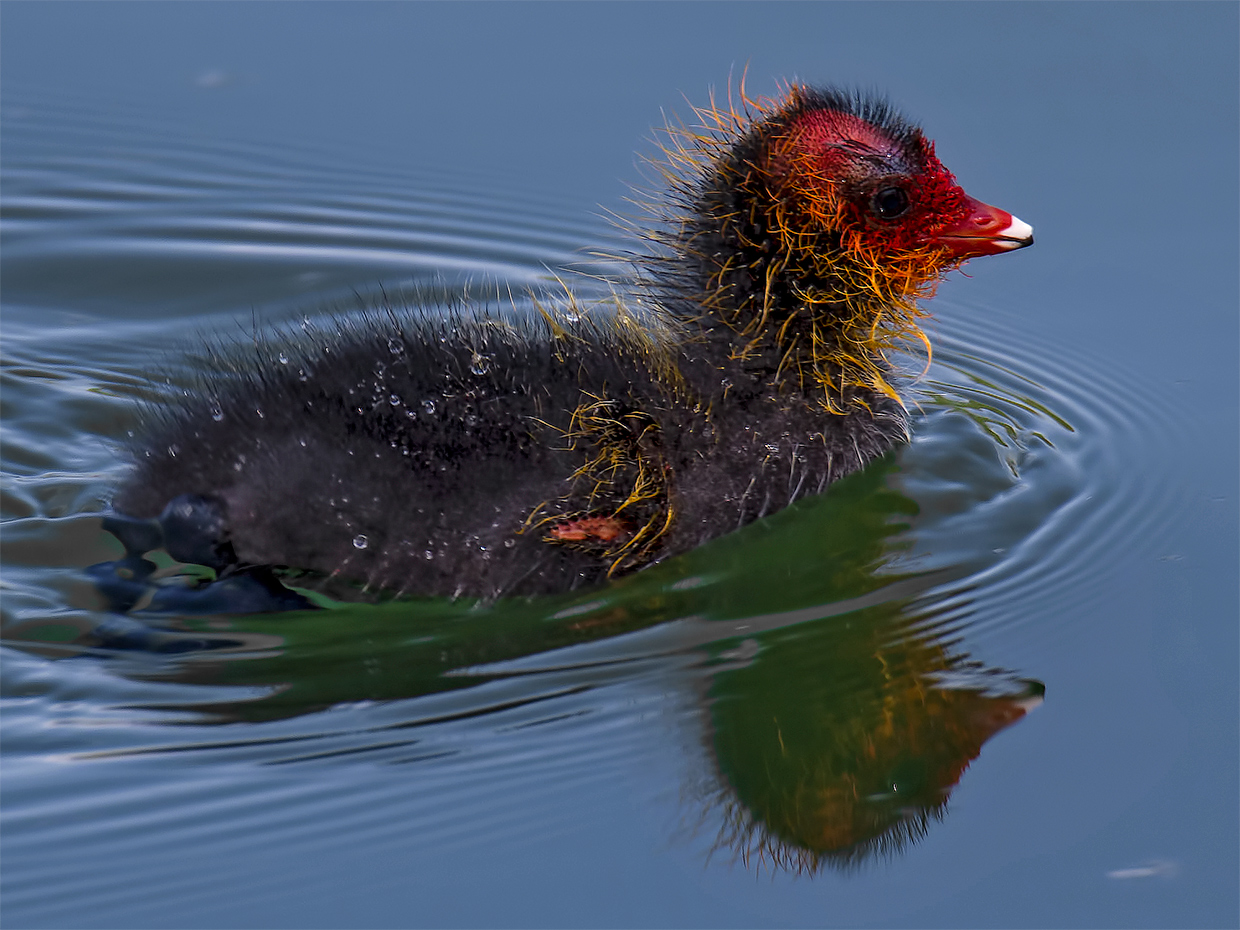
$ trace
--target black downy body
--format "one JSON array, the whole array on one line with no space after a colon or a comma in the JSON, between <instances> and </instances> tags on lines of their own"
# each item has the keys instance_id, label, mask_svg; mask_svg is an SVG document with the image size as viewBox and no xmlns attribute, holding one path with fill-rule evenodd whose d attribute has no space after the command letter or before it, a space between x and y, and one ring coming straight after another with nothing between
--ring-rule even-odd
<instances>
[{"instance_id":1,"label":"black downy body","mask_svg":"<svg viewBox=\"0 0 1240 930\"><path fill-rule=\"evenodd\" d=\"M536 318L514 327L467 308L429 308L344 323L305 347L283 341L219 356L216 364L233 366L208 391L156 412L136 452L134 470L113 501L114 510L132 517L176 519L176 506L195 508L183 521L190 536L172 544L191 560L221 568L250 565L287 566L345 576L379 588L418 594L494 596L549 593L574 589L696 547L813 493L886 451L906 435L903 409L888 397L868 397L871 413L827 414L810 397L772 390L769 371L728 357L717 342L706 338L669 351L680 377L669 382L664 362L634 349L604 324L567 331ZM629 535L654 521L651 536L670 522L645 552L641 543L621 552L626 539L553 540L544 521L620 513ZM625 430L606 440L621 447L619 460L573 478L597 454L595 437L575 427L573 414L584 406ZM642 469L654 473L654 496L621 509Z\"/></svg>"},{"instance_id":2,"label":"black downy body","mask_svg":"<svg viewBox=\"0 0 1240 930\"><path fill-rule=\"evenodd\" d=\"M767 118L734 141L727 153L684 182L625 296L592 306L547 297L522 315L466 300L418 306L395 300L307 331L280 332L209 352L210 375L167 404L150 407L131 449L133 467L115 495L109 525L134 557L161 541L176 558L212 565L222 576L280 566L342 576L373 588L418 595L495 597L561 592L591 585L685 551L791 504L865 465L908 437L905 409L885 392L850 386L827 411L819 383L806 383L778 345L755 342L750 321L762 301L780 306L785 332L798 326L797 296L815 271L785 261L776 275L766 273L772 247L761 220L777 195L760 180L736 184L792 109ZM910 130L882 104L828 91L803 93L798 106L845 107L880 122L893 139Z\"/></svg>"}]
</instances>

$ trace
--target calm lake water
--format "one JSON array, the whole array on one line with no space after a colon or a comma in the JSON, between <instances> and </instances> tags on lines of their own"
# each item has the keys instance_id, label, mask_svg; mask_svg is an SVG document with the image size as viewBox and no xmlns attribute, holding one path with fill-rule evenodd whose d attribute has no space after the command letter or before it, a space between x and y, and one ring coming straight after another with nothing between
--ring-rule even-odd
<instances>
[{"instance_id":1,"label":"calm lake water","mask_svg":"<svg viewBox=\"0 0 1240 930\"><path fill-rule=\"evenodd\" d=\"M0 914L6 927L799 926L1236 926L1238 913L1238 463L1237 6L1225 4L987 5L64 5L4 4L0 35L3 231L3 662ZM326 610L242 616L110 612L84 570L121 552L100 526L138 403L194 377L194 343L273 324L327 326L380 289L521 290L575 270L603 271L589 253L625 245L603 215L620 211L661 111L686 113L747 66L749 91L770 94L782 77L880 87L924 126L967 191L1034 224L1036 248L969 264L934 300L933 363L908 389L916 436L910 445L819 497L604 589L523 602L386 601L339 586L312 593Z\"/></svg>"}]
</instances>

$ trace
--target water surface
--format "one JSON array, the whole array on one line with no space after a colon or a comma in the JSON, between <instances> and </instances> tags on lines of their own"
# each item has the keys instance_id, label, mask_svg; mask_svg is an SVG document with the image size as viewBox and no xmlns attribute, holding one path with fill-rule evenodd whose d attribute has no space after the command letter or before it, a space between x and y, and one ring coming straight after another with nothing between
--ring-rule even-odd
<instances>
[{"instance_id":1,"label":"water surface","mask_svg":"<svg viewBox=\"0 0 1240 930\"><path fill-rule=\"evenodd\" d=\"M1232 925L1236 923L1236 88L1234 7L841 7L491 8L485 29L446 7L132 7L5 7L3 125L3 915L8 926L825 925ZM157 397L200 339L280 322L325 324L377 289L517 290L595 266L588 253L624 245L600 214L617 209L647 127L747 59L759 93L787 75L881 83L926 124L966 189L1035 223L1036 249L969 265L935 300L933 363L909 388L915 441L829 493L604 589L530 602L388 601L346 587L306 583L325 610L277 615L122 615L108 610L82 569L120 554L100 523L138 400ZM1011 66L978 87L975 59L944 62L926 40L1004 52ZM1194 237L1167 237L1191 198ZM187 571L165 559L166 584Z\"/></svg>"}]
</instances>

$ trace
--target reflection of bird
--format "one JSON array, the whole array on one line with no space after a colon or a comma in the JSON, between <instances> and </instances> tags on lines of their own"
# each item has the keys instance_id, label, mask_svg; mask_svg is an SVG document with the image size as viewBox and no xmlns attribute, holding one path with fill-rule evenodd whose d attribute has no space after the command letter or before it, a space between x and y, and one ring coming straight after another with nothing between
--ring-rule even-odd
<instances>
[{"instance_id":1,"label":"reflection of bird","mask_svg":"<svg viewBox=\"0 0 1240 930\"><path fill-rule=\"evenodd\" d=\"M942 638L942 629L915 630L901 613L904 604L895 601L849 614L849 622L801 626L763 639L761 654L746 666L717 677L710 706L718 771L723 777L709 803L724 816L717 847L732 850L743 859L793 871L813 872L825 867L851 868L872 857L890 855L921 839L934 821L944 818L952 790L990 737L1014 723L1041 703L1045 690L1040 682L1014 680L981 667Z\"/></svg>"},{"instance_id":2,"label":"reflection of bird","mask_svg":"<svg viewBox=\"0 0 1240 930\"><path fill-rule=\"evenodd\" d=\"M135 452L135 467L115 497L113 527L133 555L161 541L174 556L236 574L252 566L287 566L346 576L381 587L427 594L525 594L570 589L681 552L822 489L882 453L906 435L905 414L891 383L884 353L908 338L923 339L915 298L928 296L943 273L967 258L1030 245L1031 227L964 194L922 133L879 101L836 91L794 87L780 101L746 101L746 112L700 110L704 129L670 131L666 170L672 189L629 293L588 306L571 297L534 299L537 310L522 318L466 303L399 313L384 308L363 318L213 354L214 374L183 400L152 412Z\"/></svg>"}]
</instances>

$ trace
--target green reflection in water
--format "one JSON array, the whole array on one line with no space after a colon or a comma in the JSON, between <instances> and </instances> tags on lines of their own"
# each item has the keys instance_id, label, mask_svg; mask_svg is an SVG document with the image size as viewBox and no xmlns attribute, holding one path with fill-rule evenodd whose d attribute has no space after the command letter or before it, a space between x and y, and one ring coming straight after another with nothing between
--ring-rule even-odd
<instances>
[{"instance_id":1,"label":"green reflection in water","mask_svg":"<svg viewBox=\"0 0 1240 930\"><path fill-rule=\"evenodd\" d=\"M685 555L601 589L569 596L493 603L436 600L348 603L316 594L329 609L300 613L155 619L164 647L182 642L191 652L164 665L154 676L195 684L260 686L262 698L207 705L217 720L256 722L298 716L345 702L397 700L460 689L520 673L534 682L540 669L599 669L653 656L698 655L701 678L687 682L701 698L715 777L702 796L708 811L723 815L719 843L741 856L800 871L855 864L871 854L891 852L920 837L944 809L949 792L989 736L1022 716L1041 694L1041 686L989 673L967 656L957 638L961 616L939 616L925 592L947 579L944 573L898 573L892 561L908 544L907 530L918 506L887 485L896 460L890 456L815 497ZM22 625L9 633L34 651L63 656L64 618ZM75 645L81 652L104 643L98 628L83 627ZM547 655L549 650L590 644L593 651ZM545 686L530 683L528 701L548 698ZM465 715L484 715L503 708L480 702ZM610 643L618 634L638 632L643 636Z\"/></svg>"},{"instance_id":2,"label":"green reflection in water","mask_svg":"<svg viewBox=\"0 0 1240 930\"><path fill-rule=\"evenodd\" d=\"M179 679L207 683L278 686L278 691L258 702L231 705L230 716L253 720L290 716L348 701L406 698L468 686L505 672L477 668L681 620L694 618L643 651L677 652L734 639L743 629L785 625L837 614L854 600L890 586L904 577L879 571L902 542L895 538L916 511L915 503L885 486L893 461L888 459L837 484L826 494L804 502L683 556L601 589L571 595L485 604L471 601L403 600L377 604L350 604L323 599L324 611L176 621L184 630L219 635L227 631L258 637L254 645L282 643L278 651L243 652L207 667L200 659L186 666Z\"/></svg>"},{"instance_id":3,"label":"green reflection in water","mask_svg":"<svg viewBox=\"0 0 1240 930\"><path fill-rule=\"evenodd\" d=\"M891 601L823 622L775 630L760 639L761 650L750 663L715 676L710 693L714 754L723 780L716 804L724 810L726 824L719 842L743 856L799 871L813 871L825 865L848 867L871 855L891 853L924 835L930 823L943 815L951 789L991 735L1023 716L1042 697L1042 685L988 675L938 629L910 623L905 602Z\"/></svg>"}]
</instances>

